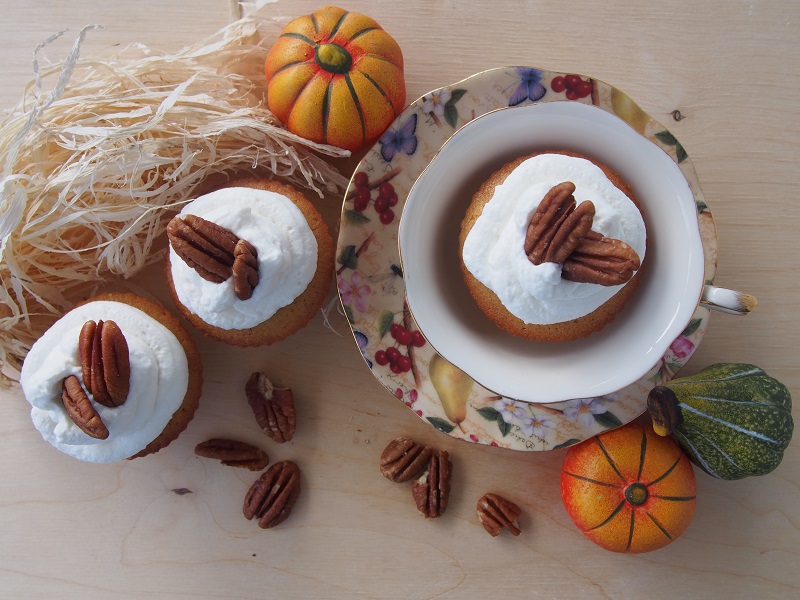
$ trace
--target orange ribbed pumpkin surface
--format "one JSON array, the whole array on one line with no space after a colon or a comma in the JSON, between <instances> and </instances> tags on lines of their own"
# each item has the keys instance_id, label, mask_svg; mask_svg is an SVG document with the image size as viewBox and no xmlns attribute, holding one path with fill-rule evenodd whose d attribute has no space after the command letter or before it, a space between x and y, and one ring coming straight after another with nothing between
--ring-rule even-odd
<instances>
[{"instance_id":1,"label":"orange ribbed pumpkin surface","mask_svg":"<svg viewBox=\"0 0 800 600\"><path fill-rule=\"evenodd\" d=\"M294 20L287 25L266 58L265 71L268 82L268 107L291 132L316 142L329 144L355 151L376 140L403 109L405 104L405 88L402 51L394 39L369 17L332 6L328 6Z\"/></svg>"},{"instance_id":2,"label":"orange ribbed pumpkin surface","mask_svg":"<svg viewBox=\"0 0 800 600\"><path fill-rule=\"evenodd\" d=\"M618 552L639 553L661 548L680 536L690 524L695 510L696 481L693 469L687 456L673 439L656 435L651 425L634 422L623 427L605 432L570 448L565 456L561 477L562 499L572 520L586 536L601 547Z\"/></svg>"}]
</instances>

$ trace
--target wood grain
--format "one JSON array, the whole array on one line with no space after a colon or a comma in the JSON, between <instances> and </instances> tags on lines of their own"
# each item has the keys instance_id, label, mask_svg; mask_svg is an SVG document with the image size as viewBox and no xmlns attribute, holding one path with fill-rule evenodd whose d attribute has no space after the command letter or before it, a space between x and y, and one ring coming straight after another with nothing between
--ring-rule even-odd
<instances>
[{"instance_id":1,"label":"wood grain","mask_svg":"<svg viewBox=\"0 0 800 600\"><path fill-rule=\"evenodd\" d=\"M342 317L334 313L331 332L319 318L294 337L269 348L237 349L197 337L207 370L200 412L180 439L154 457L113 465L82 464L59 453L42 441L30 423L29 410L18 389L0 390L0 506L0 587L7 598L138 598L148 595L173 598L477 598L482 597L603 598L793 598L800 595L800 503L800 451L794 442L780 467L768 476L735 482L716 481L698 471L698 506L695 520L683 537L661 551L637 556L616 555L595 547L574 528L561 504L558 480L563 452L518 453L457 442L431 429L381 387L366 369ZM679 0L658 3L594 2L435 0L381 1L349 0L347 8L372 15L399 41L405 56L409 100L490 67L520 64L591 75L621 88L679 137L695 165L718 228L720 254L717 283L755 294L759 310L744 319L715 314L687 373L716 362L753 361L800 393L800 318L797 311L800 204L796 198L799 145L800 3L708 0L705 4ZM84 53L105 52L117 45L137 42L170 51L213 33L238 13L236 2L145 0L136 3L44 0L6 4L0 28L0 53L4 58L0 108L14 105L29 77L32 51L45 37L67 27L71 31L45 52L55 58L65 53L78 29L91 22L104 25L88 36ZM232 437L264 447L273 461L292 459L302 467L304 491L289 521L265 532L241 516L242 497L257 475L193 456L193 446L209 437ZM455 465L451 503L444 518L428 523L416 513L408 485L393 484L379 475L378 458L385 444L400 433L448 450ZM244 382L257 369L293 388L298 410L297 436L288 444L274 445L258 429L243 395ZM487 491L499 492L523 508L520 538L488 536L475 518L475 502ZM289 19L319 7L319 1L283 0L264 5L256 15ZM157 267L134 282L170 305ZM340 199L330 196L319 203L329 225L336 229ZM685 118L676 123L669 115L677 108Z\"/></svg>"}]
</instances>

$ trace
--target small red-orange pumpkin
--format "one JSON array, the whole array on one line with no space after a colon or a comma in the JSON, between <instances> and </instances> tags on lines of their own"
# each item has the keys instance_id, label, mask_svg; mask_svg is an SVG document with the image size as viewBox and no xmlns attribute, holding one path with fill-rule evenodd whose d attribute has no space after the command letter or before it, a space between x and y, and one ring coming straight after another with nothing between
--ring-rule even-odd
<instances>
[{"instance_id":1,"label":"small red-orange pumpkin","mask_svg":"<svg viewBox=\"0 0 800 600\"><path fill-rule=\"evenodd\" d=\"M565 456L561 477L562 499L572 520L589 539L604 548L618 552L638 553L658 549L670 543L684 532L692 520L695 508L696 482L691 463L679 445L670 438L656 435L651 425L635 422L614 430L605 432L570 448Z\"/></svg>"},{"instance_id":2,"label":"small red-orange pumpkin","mask_svg":"<svg viewBox=\"0 0 800 600\"><path fill-rule=\"evenodd\" d=\"M289 22L266 57L265 71L268 82L268 103L270 111L282 121L290 131L307 139L355 151L376 140L405 107L405 88L402 53L398 44L372 18L332 6L328 6Z\"/></svg>"}]
</instances>

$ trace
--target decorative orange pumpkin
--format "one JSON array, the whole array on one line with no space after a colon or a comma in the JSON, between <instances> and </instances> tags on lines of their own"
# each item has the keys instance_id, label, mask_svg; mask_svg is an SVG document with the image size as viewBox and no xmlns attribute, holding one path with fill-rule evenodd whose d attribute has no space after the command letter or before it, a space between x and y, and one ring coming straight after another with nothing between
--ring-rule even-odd
<instances>
[{"instance_id":1,"label":"decorative orange pumpkin","mask_svg":"<svg viewBox=\"0 0 800 600\"><path fill-rule=\"evenodd\" d=\"M605 432L570 448L567 453L562 467L561 484L562 499L572 520L589 539L602 547L616 552L639 553L661 548L680 536L688 527L694 515L696 487L694 471L687 456L673 439L656 435L651 425L634 422L623 427Z\"/></svg>"},{"instance_id":2,"label":"decorative orange pumpkin","mask_svg":"<svg viewBox=\"0 0 800 600\"><path fill-rule=\"evenodd\" d=\"M402 51L394 39L369 17L333 6L329 6L294 20L287 25L266 58L265 69L268 85L268 103L270 111L282 121L290 131L307 139L355 151L377 140L405 106L405 88Z\"/></svg>"}]
</instances>

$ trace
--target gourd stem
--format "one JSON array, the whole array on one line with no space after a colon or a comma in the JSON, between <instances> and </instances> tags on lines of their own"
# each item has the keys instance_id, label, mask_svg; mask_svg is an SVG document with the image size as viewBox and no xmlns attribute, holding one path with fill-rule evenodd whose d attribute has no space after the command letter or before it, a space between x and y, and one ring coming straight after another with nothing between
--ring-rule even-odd
<instances>
[{"instance_id":1,"label":"gourd stem","mask_svg":"<svg viewBox=\"0 0 800 600\"><path fill-rule=\"evenodd\" d=\"M673 391L667 386L656 386L649 392L647 400L647 409L653 422L653 428L656 434L663 436L672 434L683 422L683 418L679 406L679 402L677 397Z\"/></svg>"}]
</instances>

